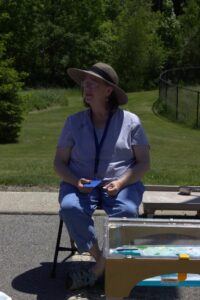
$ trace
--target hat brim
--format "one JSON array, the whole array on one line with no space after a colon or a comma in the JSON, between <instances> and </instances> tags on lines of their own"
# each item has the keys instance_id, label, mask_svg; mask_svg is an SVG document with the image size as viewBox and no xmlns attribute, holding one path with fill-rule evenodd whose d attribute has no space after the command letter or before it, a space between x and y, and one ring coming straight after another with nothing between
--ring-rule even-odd
<instances>
[{"instance_id":1,"label":"hat brim","mask_svg":"<svg viewBox=\"0 0 200 300\"><path fill-rule=\"evenodd\" d=\"M81 83L84 79L87 74L88 74L101 79L107 83L111 86L112 86L117 98L119 104L122 105L127 103L128 102L128 98L127 95L120 87L113 83L105 79L99 75L92 71L79 69L75 68L69 68L67 71L68 75L79 85L81 85Z\"/></svg>"}]
</instances>

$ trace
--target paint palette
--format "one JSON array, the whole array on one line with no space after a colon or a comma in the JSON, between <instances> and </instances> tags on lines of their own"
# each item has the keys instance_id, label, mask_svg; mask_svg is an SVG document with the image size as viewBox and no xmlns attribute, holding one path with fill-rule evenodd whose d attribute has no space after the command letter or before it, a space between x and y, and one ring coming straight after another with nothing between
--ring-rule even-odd
<instances>
[{"instance_id":1,"label":"paint palette","mask_svg":"<svg viewBox=\"0 0 200 300\"><path fill-rule=\"evenodd\" d=\"M190 258L195 257L196 257L200 258L200 246L194 246L196 245L188 246L182 246L176 245L178 246L164 245L140 245L136 246L132 245L123 245L125 246L121 246L114 249L110 249L110 254L113 255L120 255L136 257L140 256L157 257L179 257L180 254L185 254L189 255Z\"/></svg>"},{"instance_id":2,"label":"paint palette","mask_svg":"<svg viewBox=\"0 0 200 300\"><path fill-rule=\"evenodd\" d=\"M132 278L133 285L144 286L200 286L200 220L186 220L182 219L178 220L170 219L145 219L107 218L105 224L105 237L104 254L106 258L106 271L109 277L107 288L108 293L117 294L114 287L118 281L123 282L124 290L129 289L131 284L128 278ZM118 269L121 276L118 279Z\"/></svg>"}]
</instances>

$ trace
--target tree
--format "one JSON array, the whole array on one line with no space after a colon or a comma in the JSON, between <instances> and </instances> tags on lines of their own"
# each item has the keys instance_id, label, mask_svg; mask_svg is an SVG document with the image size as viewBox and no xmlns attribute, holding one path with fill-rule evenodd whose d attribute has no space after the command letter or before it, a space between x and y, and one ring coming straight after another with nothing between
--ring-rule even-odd
<instances>
[{"instance_id":1,"label":"tree","mask_svg":"<svg viewBox=\"0 0 200 300\"><path fill-rule=\"evenodd\" d=\"M70 82L66 74L66 69L71 66L86 67L98 60L107 60L111 53L112 39L111 23L108 17L115 18L120 5L115 6L113 14L111 14L111 3L107 0L82 0L78 1L66 0L34 0L36 1L28 0L13 1L1 0L1 9L8 17L4 22L0 22L0 28L4 33L11 32L13 36L8 40L7 55L15 58L14 66L19 72L24 71L30 74L25 83L30 86L34 86L38 85L42 86L49 85L67 86Z\"/></svg>"},{"instance_id":2,"label":"tree","mask_svg":"<svg viewBox=\"0 0 200 300\"><path fill-rule=\"evenodd\" d=\"M180 18L181 34L181 44L182 46L180 50L180 59L183 65L189 65L193 66L194 65L199 66L200 64L200 50L199 52L200 46L200 21L199 23L200 17L200 1L198 0L191 0L186 2L186 4L183 9L184 13Z\"/></svg>"},{"instance_id":3,"label":"tree","mask_svg":"<svg viewBox=\"0 0 200 300\"><path fill-rule=\"evenodd\" d=\"M171 68L177 66L179 63L179 53L181 45L180 38L180 23L175 13L174 9L174 5L172 0L163 0L162 3L162 9L159 20L159 26L157 30L157 32L163 43L164 48L167 54L167 61L165 65L165 68Z\"/></svg>"},{"instance_id":4,"label":"tree","mask_svg":"<svg viewBox=\"0 0 200 300\"><path fill-rule=\"evenodd\" d=\"M152 0L152 9L155 11L159 11L157 10L163 11L163 7L165 10L165 0ZM182 14L182 7L186 0L173 0L173 3L175 14L178 15Z\"/></svg>"},{"instance_id":5,"label":"tree","mask_svg":"<svg viewBox=\"0 0 200 300\"><path fill-rule=\"evenodd\" d=\"M23 119L22 115L23 111L22 106L22 99L19 97L18 92L22 84L21 84L18 72L12 68L12 60L6 59L4 58L5 48L3 42L0 42L0 143L9 143L16 142L18 139L21 126L21 123Z\"/></svg>"},{"instance_id":6,"label":"tree","mask_svg":"<svg viewBox=\"0 0 200 300\"><path fill-rule=\"evenodd\" d=\"M156 34L157 20L157 14L152 12L151 7L151 1L142 1L133 0L129 1L125 1L126 5L115 22L116 42L113 51L113 63L120 75L121 81L121 85L128 91L138 90L148 86L150 82L152 83L158 76L162 67L165 58L161 41Z\"/></svg>"}]
</instances>

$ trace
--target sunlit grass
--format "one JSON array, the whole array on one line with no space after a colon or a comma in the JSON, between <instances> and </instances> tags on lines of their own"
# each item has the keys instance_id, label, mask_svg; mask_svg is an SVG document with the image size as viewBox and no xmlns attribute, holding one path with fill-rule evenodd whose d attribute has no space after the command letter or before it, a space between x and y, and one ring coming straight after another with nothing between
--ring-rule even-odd
<instances>
[{"instance_id":1,"label":"sunlit grass","mask_svg":"<svg viewBox=\"0 0 200 300\"><path fill-rule=\"evenodd\" d=\"M11 185L43 185L58 186L59 180L54 172L52 163L58 138L65 119L68 115L80 110L84 109L79 91L53 90L54 94L66 95L66 105L55 103L49 108L45 110L31 112L27 116L23 124L20 139L18 144L0 145L0 184ZM141 119L149 140L151 148L151 170L145 177L143 182L146 184L199 185L200 154L200 130L194 130L172 122L164 118L155 115L152 110L153 103L157 100L158 96L157 90L148 92L129 93L129 102L124 108L136 113Z\"/></svg>"}]
</instances>

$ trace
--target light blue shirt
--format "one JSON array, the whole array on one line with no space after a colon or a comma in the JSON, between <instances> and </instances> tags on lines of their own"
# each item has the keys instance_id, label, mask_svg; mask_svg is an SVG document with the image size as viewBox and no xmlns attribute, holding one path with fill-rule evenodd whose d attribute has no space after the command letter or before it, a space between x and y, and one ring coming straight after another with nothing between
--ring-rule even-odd
<instances>
[{"instance_id":1,"label":"light blue shirt","mask_svg":"<svg viewBox=\"0 0 200 300\"><path fill-rule=\"evenodd\" d=\"M110 122L106 137L102 146L100 155L100 159L96 176L98 178L108 181L116 179L123 175L128 169L133 167L135 163L134 153L132 147L135 145L148 145L148 141L145 134L139 118L133 113L118 108L114 113ZM69 163L69 167L73 174L80 178L82 177L90 179L94 179L94 174L95 156L96 152L93 128L93 126L90 115L90 110L84 110L68 117L65 123L59 139L57 147L63 147L61 148L70 147L71 149L71 157ZM102 134L101 129L97 129L97 136Z\"/></svg>"}]
</instances>

